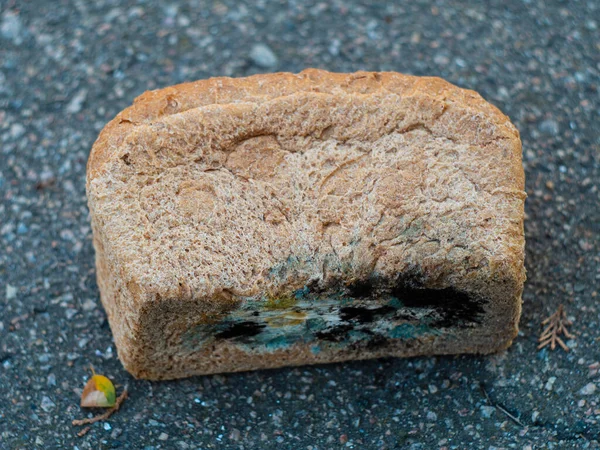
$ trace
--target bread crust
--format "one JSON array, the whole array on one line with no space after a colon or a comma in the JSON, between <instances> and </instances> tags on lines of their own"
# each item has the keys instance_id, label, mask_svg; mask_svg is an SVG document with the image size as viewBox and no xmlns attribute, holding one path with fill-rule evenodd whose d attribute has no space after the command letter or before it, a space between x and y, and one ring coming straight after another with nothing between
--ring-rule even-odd
<instances>
[{"instance_id":1,"label":"bread crust","mask_svg":"<svg viewBox=\"0 0 600 450\"><path fill-rule=\"evenodd\" d=\"M176 378L188 375L395 355L404 356L466 352L487 353L508 347L516 334L525 275L523 222L524 180L519 133L507 117L473 91L458 88L438 78L409 76L391 72L338 74L310 68L298 74L280 73L239 78L212 78L143 93L104 128L93 146L87 165L87 187L101 296L123 364L135 376L154 379ZM333 299L338 291L352 299L354 308L367 308L369 317L404 295L404 305L367 325L336 306L332 306L364 340L327 341L316 354L314 336L325 336L323 331L297 337L299 322L306 329L314 304ZM259 324L270 333L272 322L290 324L295 339L280 348L256 343L256 335L216 340L211 335L232 335L221 330L223 322L249 323L248 314L260 311L267 319ZM398 316L414 312L434 328L422 333L409 321L410 337L398 332ZM367 333L380 335L383 326L386 343L370 348ZM284 313L270 303L274 297L287 305ZM445 293L445 300L431 297L433 291ZM361 297L366 279L369 283L368 295Z\"/></svg>"},{"instance_id":2,"label":"bread crust","mask_svg":"<svg viewBox=\"0 0 600 450\"><path fill-rule=\"evenodd\" d=\"M350 95L371 95L389 91L401 96L426 96L436 100L457 104L464 108L483 114L506 133L515 137L516 153L521 154L519 133L508 117L493 105L487 102L475 91L459 88L438 77L420 77L391 72L370 72L360 71L348 74L330 72L318 69L306 69L298 74L286 73L259 74L243 78L217 77L185 83L146 92L137 97L132 105L122 111L104 127L92 148L87 165L87 184L98 175L105 164L136 126L147 124L164 117L208 105L237 103L242 101L260 103L300 92L308 92ZM514 176L524 190L524 175L522 164L511 167Z\"/></svg>"}]
</instances>

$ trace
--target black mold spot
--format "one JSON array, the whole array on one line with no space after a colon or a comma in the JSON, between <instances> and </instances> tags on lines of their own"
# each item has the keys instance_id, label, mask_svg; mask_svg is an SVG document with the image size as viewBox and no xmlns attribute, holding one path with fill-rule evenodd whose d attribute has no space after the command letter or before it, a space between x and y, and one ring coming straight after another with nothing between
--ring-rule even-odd
<instances>
[{"instance_id":1,"label":"black mold spot","mask_svg":"<svg viewBox=\"0 0 600 450\"><path fill-rule=\"evenodd\" d=\"M315 335L318 339L322 339L328 341L335 342L339 342L345 339L347 332L353 329L353 326L349 324L342 324L326 330L315 333Z\"/></svg>"},{"instance_id":2,"label":"black mold spot","mask_svg":"<svg viewBox=\"0 0 600 450\"><path fill-rule=\"evenodd\" d=\"M396 309L389 305L385 305L380 307L370 309L370 308L359 306L354 307L352 306L344 307L340 309L340 318L344 321L354 321L362 324L369 323L386 314L393 313Z\"/></svg>"},{"instance_id":3,"label":"black mold spot","mask_svg":"<svg viewBox=\"0 0 600 450\"><path fill-rule=\"evenodd\" d=\"M351 297L358 298L363 298L372 296L373 292L373 283L369 280L357 280L347 285L348 292Z\"/></svg>"},{"instance_id":4,"label":"black mold spot","mask_svg":"<svg viewBox=\"0 0 600 450\"><path fill-rule=\"evenodd\" d=\"M262 329L267 326L264 324L249 321L240 322L231 324L228 328L214 335L216 339L225 339L240 338L251 337L261 333Z\"/></svg>"},{"instance_id":5,"label":"black mold spot","mask_svg":"<svg viewBox=\"0 0 600 450\"><path fill-rule=\"evenodd\" d=\"M453 327L463 327L469 324L477 323L481 323L481 317L485 311L484 309L485 299L473 296L454 288L436 289L416 287L402 283L400 283L392 289L391 294L399 299L399 300L405 307L416 308L429 308L433 309L441 316L431 324L431 326L444 328Z\"/></svg>"}]
</instances>

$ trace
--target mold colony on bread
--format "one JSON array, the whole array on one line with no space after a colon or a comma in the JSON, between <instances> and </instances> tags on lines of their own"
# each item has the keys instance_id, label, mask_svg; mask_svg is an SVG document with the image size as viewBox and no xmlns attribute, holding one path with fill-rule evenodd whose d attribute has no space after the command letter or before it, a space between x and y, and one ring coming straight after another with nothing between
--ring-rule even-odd
<instances>
[{"instance_id":1,"label":"mold colony on bread","mask_svg":"<svg viewBox=\"0 0 600 450\"><path fill-rule=\"evenodd\" d=\"M243 351L252 353L269 352L301 343L311 345L311 351L318 353L324 348L342 350L346 347L365 347L371 349L388 345L391 340L399 339L409 341L426 335L439 336L451 329L468 328L479 324L484 313L485 299L469 295L453 288L435 289L421 287L416 277L406 275L390 286L389 280L376 279L356 280L345 286L331 286L326 292L307 286L287 295L247 299L241 307L221 317L212 317L205 323L198 324L182 336L182 344L189 348L201 348L212 343L226 341Z\"/></svg>"}]
</instances>

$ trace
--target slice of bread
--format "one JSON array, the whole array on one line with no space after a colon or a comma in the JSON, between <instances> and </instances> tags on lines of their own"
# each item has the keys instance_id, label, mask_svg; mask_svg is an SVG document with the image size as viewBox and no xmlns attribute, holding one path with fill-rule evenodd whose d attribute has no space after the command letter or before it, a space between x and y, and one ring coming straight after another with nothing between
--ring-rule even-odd
<instances>
[{"instance_id":1,"label":"slice of bread","mask_svg":"<svg viewBox=\"0 0 600 450\"><path fill-rule=\"evenodd\" d=\"M308 69L299 74L280 73L235 79L213 78L145 93L107 125L94 145L88 162L87 189L92 221L99 288L122 363L135 377L166 380L193 375L388 356L494 352L508 347L516 335L524 280L524 181L519 134L508 118L474 92L460 89L440 79L381 73L338 74Z\"/></svg>"}]
</instances>

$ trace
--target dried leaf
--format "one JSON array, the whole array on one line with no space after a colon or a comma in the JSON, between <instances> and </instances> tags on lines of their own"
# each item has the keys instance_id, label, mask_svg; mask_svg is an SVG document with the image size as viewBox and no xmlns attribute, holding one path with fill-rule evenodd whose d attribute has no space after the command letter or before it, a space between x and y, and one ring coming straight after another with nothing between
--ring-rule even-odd
<instances>
[{"instance_id":1,"label":"dried leaf","mask_svg":"<svg viewBox=\"0 0 600 450\"><path fill-rule=\"evenodd\" d=\"M91 418L77 419L72 421L72 426L78 426L95 423L99 421L103 421L108 419L114 413L119 410L121 405L128 396L128 392L126 386L121 394L116 400L115 405L104 413Z\"/></svg>"},{"instance_id":2,"label":"dried leaf","mask_svg":"<svg viewBox=\"0 0 600 450\"><path fill-rule=\"evenodd\" d=\"M93 376L87 381L82 394L80 403L81 407L114 407L116 400L116 393L113 383L106 377L102 375L97 375L92 367L91 369Z\"/></svg>"}]
</instances>

